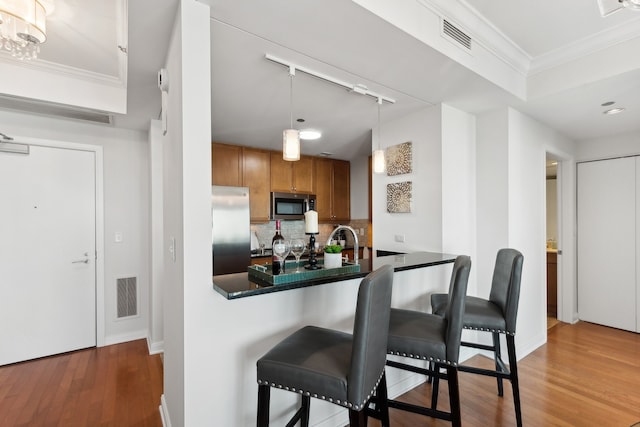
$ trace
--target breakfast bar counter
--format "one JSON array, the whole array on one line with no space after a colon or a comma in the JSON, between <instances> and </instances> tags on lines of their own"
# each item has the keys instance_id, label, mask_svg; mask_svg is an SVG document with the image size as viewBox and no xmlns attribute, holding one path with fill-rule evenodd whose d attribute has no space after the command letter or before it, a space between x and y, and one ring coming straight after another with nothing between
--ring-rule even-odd
<instances>
[{"instance_id":1,"label":"breakfast bar counter","mask_svg":"<svg viewBox=\"0 0 640 427\"><path fill-rule=\"evenodd\" d=\"M279 292L353 279L363 278L370 272L379 267L388 264L393 266L395 272L400 271L433 266L443 264L454 263L456 255L430 252L415 252L413 253L388 255L372 257L368 259L362 259L358 261L360 267L359 271L320 277L310 279L306 278L289 283L273 285L256 279L245 272L213 276L213 288L227 299L233 299L260 295L268 293Z\"/></svg>"},{"instance_id":2,"label":"breakfast bar counter","mask_svg":"<svg viewBox=\"0 0 640 427\"><path fill-rule=\"evenodd\" d=\"M349 333L353 331L354 316L359 286L363 276L387 263L394 267L392 307L430 311L429 294L447 292L455 255L425 252L402 254L377 252L375 257L358 261L361 271L277 285L256 283L247 273L213 276L211 293L218 321L209 325L211 332L209 342L202 345L216 346L217 351L211 390L201 390L212 394L212 398L221 400L219 406L226 408L211 415L217 425L242 427L255 426L257 401L256 361L277 343L296 330L306 325L313 325ZM310 418L310 426L335 427L349 425L348 410L318 399L313 402ZM285 425L291 409L299 404L297 394L273 389L271 393L271 425ZM390 369L387 376L389 395L393 398L424 382L424 376Z\"/></svg>"}]
</instances>

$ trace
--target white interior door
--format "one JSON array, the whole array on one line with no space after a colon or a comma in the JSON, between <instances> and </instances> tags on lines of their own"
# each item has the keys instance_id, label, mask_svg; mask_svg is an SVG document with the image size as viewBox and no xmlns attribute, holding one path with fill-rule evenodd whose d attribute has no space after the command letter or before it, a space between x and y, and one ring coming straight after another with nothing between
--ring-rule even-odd
<instances>
[{"instance_id":1,"label":"white interior door","mask_svg":"<svg viewBox=\"0 0 640 427\"><path fill-rule=\"evenodd\" d=\"M38 146L31 146L29 155L0 152L0 332L0 365L90 347L96 345L96 175L95 152Z\"/></svg>"},{"instance_id":2,"label":"white interior door","mask_svg":"<svg viewBox=\"0 0 640 427\"><path fill-rule=\"evenodd\" d=\"M596 323L632 331L636 330L636 187L636 160L632 158L621 158L609 160L597 161L578 164L577 189L578 311L580 319Z\"/></svg>"}]
</instances>

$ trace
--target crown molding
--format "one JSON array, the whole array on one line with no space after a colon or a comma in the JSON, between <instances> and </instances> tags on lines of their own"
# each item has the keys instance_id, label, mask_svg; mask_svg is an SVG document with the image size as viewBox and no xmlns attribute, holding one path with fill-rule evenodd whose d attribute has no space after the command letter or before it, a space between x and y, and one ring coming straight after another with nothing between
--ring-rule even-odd
<instances>
[{"instance_id":1,"label":"crown molding","mask_svg":"<svg viewBox=\"0 0 640 427\"><path fill-rule=\"evenodd\" d=\"M567 63L571 62L630 40L640 37L640 16L633 20L609 29L594 34L539 56L533 58L529 72L529 75L534 75L541 72L546 71Z\"/></svg>"},{"instance_id":2,"label":"crown molding","mask_svg":"<svg viewBox=\"0 0 640 427\"><path fill-rule=\"evenodd\" d=\"M29 70L43 72L66 77L82 80L89 82L121 88L126 88L126 82L121 77L117 76L108 75L61 64L39 59L27 61L23 60L18 60L14 58L8 53L4 51L0 51L0 64L4 64Z\"/></svg>"},{"instance_id":3,"label":"crown molding","mask_svg":"<svg viewBox=\"0 0 640 427\"><path fill-rule=\"evenodd\" d=\"M519 74L526 76L529 70L531 58L525 51L464 0L453 1L449 0L415 0L420 4L443 18L456 23L465 31L472 35L473 40L501 61L508 65Z\"/></svg>"},{"instance_id":4,"label":"crown molding","mask_svg":"<svg viewBox=\"0 0 640 427\"><path fill-rule=\"evenodd\" d=\"M640 37L640 16L610 29L589 36L557 49L536 57L532 57L465 0L459 0L455 2L448 0L415 0L419 3L445 18L454 20L473 36L475 42L480 43L487 50L520 73L528 77L540 72L548 70L638 37Z\"/></svg>"}]
</instances>

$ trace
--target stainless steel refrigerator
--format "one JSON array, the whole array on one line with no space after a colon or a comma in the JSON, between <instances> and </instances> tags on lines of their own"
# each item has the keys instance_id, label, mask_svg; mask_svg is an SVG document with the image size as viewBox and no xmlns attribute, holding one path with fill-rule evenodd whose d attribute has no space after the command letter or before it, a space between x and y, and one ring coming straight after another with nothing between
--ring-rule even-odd
<instances>
[{"instance_id":1,"label":"stainless steel refrigerator","mask_svg":"<svg viewBox=\"0 0 640 427\"><path fill-rule=\"evenodd\" d=\"M213 275L227 274L241 272L246 272L250 262L251 251L250 246L250 217L249 188L245 187L219 186L212 186L211 208L212 212L212 241Z\"/></svg>"}]
</instances>

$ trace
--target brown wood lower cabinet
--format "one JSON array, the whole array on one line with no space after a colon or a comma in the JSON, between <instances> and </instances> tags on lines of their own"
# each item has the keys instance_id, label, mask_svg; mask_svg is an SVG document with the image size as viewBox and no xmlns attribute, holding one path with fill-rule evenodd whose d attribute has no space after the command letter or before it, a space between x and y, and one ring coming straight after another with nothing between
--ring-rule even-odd
<instances>
[{"instance_id":1,"label":"brown wood lower cabinet","mask_svg":"<svg viewBox=\"0 0 640 427\"><path fill-rule=\"evenodd\" d=\"M348 256L349 261L353 261L354 259L354 249L345 249L342 251L343 257ZM359 260L363 258L363 252L364 248L363 247L359 247L358 254Z\"/></svg>"},{"instance_id":2,"label":"brown wood lower cabinet","mask_svg":"<svg viewBox=\"0 0 640 427\"><path fill-rule=\"evenodd\" d=\"M259 257L255 257L251 258L250 264L253 265L258 265L271 264L272 260L272 256L261 256Z\"/></svg>"}]
</instances>

